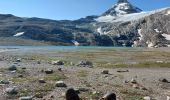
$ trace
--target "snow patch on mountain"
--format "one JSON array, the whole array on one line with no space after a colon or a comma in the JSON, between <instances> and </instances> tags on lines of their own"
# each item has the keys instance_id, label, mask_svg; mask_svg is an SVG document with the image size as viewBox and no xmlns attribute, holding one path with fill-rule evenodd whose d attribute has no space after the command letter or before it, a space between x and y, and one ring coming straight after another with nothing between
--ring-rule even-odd
<instances>
[{"instance_id":1,"label":"snow patch on mountain","mask_svg":"<svg viewBox=\"0 0 170 100\"><path fill-rule=\"evenodd\" d=\"M170 10L168 11L167 12L165 15L170 15Z\"/></svg>"},{"instance_id":2,"label":"snow patch on mountain","mask_svg":"<svg viewBox=\"0 0 170 100\"><path fill-rule=\"evenodd\" d=\"M165 37L165 39L170 41L170 35L168 34L162 34L163 37Z\"/></svg>"},{"instance_id":3,"label":"snow patch on mountain","mask_svg":"<svg viewBox=\"0 0 170 100\"><path fill-rule=\"evenodd\" d=\"M165 8L161 9L158 9L158 10L143 12L139 13L125 14L127 15L114 16L108 15L99 17L96 19L94 19L98 22L108 22L112 23L117 22L122 22L133 21L141 19L152 14L154 14L162 11L167 9L169 8Z\"/></svg>"},{"instance_id":4,"label":"snow patch on mountain","mask_svg":"<svg viewBox=\"0 0 170 100\"><path fill-rule=\"evenodd\" d=\"M25 32L18 32L20 33L15 33L17 34L13 35L14 37L18 37L22 35L24 35Z\"/></svg>"},{"instance_id":5,"label":"snow patch on mountain","mask_svg":"<svg viewBox=\"0 0 170 100\"><path fill-rule=\"evenodd\" d=\"M163 32L158 29L154 29L156 33L160 33Z\"/></svg>"},{"instance_id":6,"label":"snow patch on mountain","mask_svg":"<svg viewBox=\"0 0 170 100\"><path fill-rule=\"evenodd\" d=\"M138 34L140 35L139 39L140 41L143 40L144 35L143 37L142 33L142 29L138 29Z\"/></svg>"}]
</instances>

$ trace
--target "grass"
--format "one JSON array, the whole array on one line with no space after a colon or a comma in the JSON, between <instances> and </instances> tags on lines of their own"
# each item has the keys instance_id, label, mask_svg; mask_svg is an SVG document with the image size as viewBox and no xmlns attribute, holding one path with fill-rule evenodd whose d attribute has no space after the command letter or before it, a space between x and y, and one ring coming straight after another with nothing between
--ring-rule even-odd
<instances>
[{"instance_id":1,"label":"grass","mask_svg":"<svg viewBox=\"0 0 170 100\"><path fill-rule=\"evenodd\" d=\"M65 79L66 77L66 76L55 73L54 73L52 74L51 74L44 76L44 80L51 81L58 81L62 79Z\"/></svg>"},{"instance_id":2,"label":"grass","mask_svg":"<svg viewBox=\"0 0 170 100\"><path fill-rule=\"evenodd\" d=\"M80 77L86 77L88 75L88 71L84 70L80 70L79 72L78 70L77 76Z\"/></svg>"},{"instance_id":3,"label":"grass","mask_svg":"<svg viewBox=\"0 0 170 100\"><path fill-rule=\"evenodd\" d=\"M147 62L141 62L136 64L132 64L120 63L115 64L109 63L97 63L96 65L97 67L108 68L160 68L158 67L163 68L170 68L170 62L166 62L168 63L164 62L162 63L150 61L145 61Z\"/></svg>"},{"instance_id":4,"label":"grass","mask_svg":"<svg viewBox=\"0 0 170 100\"><path fill-rule=\"evenodd\" d=\"M120 90L120 93L124 96L121 96L125 99L123 100L143 100L143 97L147 95L148 94L143 91L139 90L129 89L124 88Z\"/></svg>"}]
</instances>

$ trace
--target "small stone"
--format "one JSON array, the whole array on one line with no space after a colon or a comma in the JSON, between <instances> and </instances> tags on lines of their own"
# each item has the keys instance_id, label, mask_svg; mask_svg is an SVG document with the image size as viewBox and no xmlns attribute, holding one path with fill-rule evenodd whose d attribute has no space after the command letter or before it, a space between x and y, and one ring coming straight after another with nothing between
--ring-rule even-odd
<instances>
[{"instance_id":1,"label":"small stone","mask_svg":"<svg viewBox=\"0 0 170 100\"><path fill-rule=\"evenodd\" d=\"M52 61L51 64L54 65L64 65L64 62L60 60L56 60L58 61Z\"/></svg>"},{"instance_id":2,"label":"small stone","mask_svg":"<svg viewBox=\"0 0 170 100\"><path fill-rule=\"evenodd\" d=\"M128 70L118 70L117 72L121 73L128 72L130 71Z\"/></svg>"},{"instance_id":3,"label":"small stone","mask_svg":"<svg viewBox=\"0 0 170 100\"><path fill-rule=\"evenodd\" d=\"M17 69L16 65L13 65L8 68L9 71L13 71L17 70Z\"/></svg>"},{"instance_id":4,"label":"small stone","mask_svg":"<svg viewBox=\"0 0 170 100\"><path fill-rule=\"evenodd\" d=\"M133 77L130 82L134 84L137 84L137 82Z\"/></svg>"},{"instance_id":5,"label":"small stone","mask_svg":"<svg viewBox=\"0 0 170 100\"><path fill-rule=\"evenodd\" d=\"M62 68L58 68L58 71L62 71Z\"/></svg>"},{"instance_id":6,"label":"small stone","mask_svg":"<svg viewBox=\"0 0 170 100\"><path fill-rule=\"evenodd\" d=\"M43 79L39 79L39 83L45 83L47 82Z\"/></svg>"},{"instance_id":7,"label":"small stone","mask_svg":"<svg viewBox=\"0 0 170 100\"><path fill-rule=\"evenodd\" d=\"M51 95L50 98L54 98L54 95Z\"/></svg>"},{"instance_id":8,"label":"small stone","mask_svg":"<svg viewBox=\"0 0 170 100\"><path fill-rule=\"evenodd\" d=\"M21 62L21 58L19 58L15 61L17 62Z\"/></svg>"},{"instance_id":9,"label":"small stone","mask_svg":"<svg viewBox=\"0 0 170 100\"><path fill-rule=\"evenodd\" d=\"M24 70L27 68L25 67L20 68Z\"/></svg>"},{"instance_id":10,"label":"small stone","mask_svg":"<svg viewBox=\"0 0 170 100\"><path fill-rule=\"evenodd\" d=\"M140 87L141 90L146 90L148 89L144 87Z\"/></svg>"},{"instance_id":11,"label":"small stone","mask_svg":"<svg viewBox=\"0 0 170 100\"><path fill-rule=\"evenodd\" d=\"M81 87L78 87L80 88L76 88L81 92L85 92L89 91L89 89Z\"/></svg>"},{"instance_id":12,"label":"small stone","mask_svg":"<svg viewBox=\"0 0 170 100\"><path fill-rule=\"evenodd\" d=\"M11 83L7 80L0 80L0 84L8 84Z\"/></svg>"},{"instance_id":13,"label":"small stone","mask_svg":"<svg viewBox=\"0 0 170 100\"><path fill-rule=\"evenodd\" d=\"M33 100L33 98L28 96L29 97L20 97L19 100Z\"/></svg>"},{"instance_id":14,"label":"small stone","mask_svg":"<svg viewBox=\"0 0 170 100\"><path fill-rule=\"evenodd\" d=\"M151 100L151 97L147 96L146 97L145 95L144 100Z\"/></svg>"},{"instance_id":15,"label":"small stone","mask_svg":"<svg viewBox=\"0 0 170 100\"><path fill-rule=\"evenodd\" d=\"M67 87L67 85L62 81L57 81L56 83L56 87Z\"/></svg>"},{"instance_id":16,"label":"small stone","mask_svg":"<svg viewBox=\"0 0 170 100\"><path fill-rule=\"evenodd\" d=\"M37 61L37 64L41 64L41 61Z\"/></svg>"},{"instance_id":17,"label":"small stone","mask_svg":"<svg viewBox=\"0 0 170 100\"><path fill-rule=\"evenodd\" d=\"M109 74L109 70L104 70L103 69L102 74Z\"/></svg>"},{"instance_id":18,"label":"small stone","mask_svg":"<svg viewBox=\"0 0 170 100\"><path fill-rule=\"evenodd\" d=\"M16 87L9 87L11 88L6 88L5 91L7 94L12 95L16 95L18 93L18 89L17 91Z\"/></svg>"},{"instance_id":19,"label":"small stone","mask_svg":"<svg viewBox=\"0 0 170 100\"><path fill-rule=\"evenodd\" d=\"M160 78L159 81L161 82L168 83L169 81L165 78Z\"/></svg>"},{"instance_id":20,"label":"small stone","mask_svg":"<svg viewBox=\"0 0 170 100\"><path fill-rule=\"evenodd\" d=\"M44 95L41 93L37 93L36 92L35 97L39 98L43 98Z\"/></svg>"},{"instance_id":21,"label":"small stone","mask_svg":"<svg viewBox=\"0 0 170 100\"><path fill-rule=\"evenodd\" d=\"M18 77L22 78L24 76L21 74L19 74Z\"/></svg>"},{"instance_id":22,"label":"small stone","mask_svg":"<svg viewBox=\"0 0 170 100\"><path fill-rule=\"evenodd\" d=\"M90 61L80 61L77 65L77 66L82 67L93 67L93 63Z\"/></svg>"},{"instance_id":23,"label":"small stone","mask_svg":"<svg viewBox=\"0 0 170 100\"><path fill-rule=\"evenodd\" d=\"M79 96L78 95L75 91L75 90L71 88L67 90L65 94L66 96L66 100L80 100Z\"/></svg>"},{"instance_id":24,"label":"small stone","mask_svg":"<svg viewBox=\"0 0 170 100\"><path fill-rule=\"evenodd\" d=\"M116 94L112 93L108 93L106 94L101 98L104 100L116 100Z\"/></svg>"},{"instance_id":25,"label":"small stone","mask_svg":"<svg viewBox=\"0 0 170 100\"><path fill-rule=\"evenodd\" d=\"M53 72L53 70L52 69L49 69L45 70L45 73L48 74L52 74Z\"/></svg>"},{"instance_id":26,"label":"small stone","mask_svg":"<svg viewBox=\"0 0 170 100\"><path fill-rule=\"evenodd\" d=\"M139 86L137 84L133 84L132 87L136 89L139 89Z\"/></svg>"}]
</instances>

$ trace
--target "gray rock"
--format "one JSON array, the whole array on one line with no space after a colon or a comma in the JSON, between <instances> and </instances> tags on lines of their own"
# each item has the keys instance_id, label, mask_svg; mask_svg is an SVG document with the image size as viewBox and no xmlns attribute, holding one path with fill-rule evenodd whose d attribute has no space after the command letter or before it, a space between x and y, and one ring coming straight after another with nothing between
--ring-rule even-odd
<instances>
[{"instance_id":1,"label":"gray rock","mask_svg":"<svg viewBox=\"0 0 170 100\"><path fill-rule=\"evenodd\" d=\"M104 70L100 73L105 74L109 74L109 70Z\"/></svg>"},{"instance_id":2,"label":"gray rock","mask_svg":"<svg viewBox=\"0 0 170 100\"><path fill-rule=\"evenodd\" d=\"M165 78L160 78L159 81L161 82L168 83L169 81Z\"/></svg>"},{"instance_id":3,"label":"gray rock","mask_svg":"<svg viewBox=\"0 0 170 100\"><path fill-rule=\"evenodd\" d=\"M79 87L75 90L79 90L79 92L86 92L90 90L88 89L83 87Z\"/></svg>"},{"instance_id":4,"label":"gray rock","mask_svg":"<svg viewBox=\"0 0 170 100\"><path fill-rule=\"evenodd\" d=\"M14 95L18 94L18 89L17 91L16 87L9 87L11 88L7 88L6 87L5 92L10 95Z\"/></svg>"},{"instance_id":5,"label":"gray rock","mask_svg":"<svg viewBox=\"0 0 170 100\"><path fill-rule=\"evenodd\" d=\"M24 76L21 74L19 74L18 77L22 78Z\"/></svg>"},{"instance_id":6,"label":"gray rock","mask_svg":"<svg viewBox=\"0 0 170 100\"><path fill-rule=\"evenodd\" d=\"M137 82L133 77L130 82L134 84L137 84Z\"/></svg>"},{"instance_id":7,"label":"gray rock","mask_svg":"<svg viewBox=\"0 0 170 100\"><path fill-rule=\"evenodd\" d=\"M47 82L43 79L39 79L39 81L38 79L39 83L45 83Z\"/></svg>"},{"instance_id":8,"label":"gray rock","mask_svg":"<svg viewBox=\"0 0 170 100\"><path fill-rule=\"evenodd\" d=\"M102 100L116 100L116 94L114 93L109 93L105 94L102 98Z\"/></svg>"},{"instance_id":9,"label":"gray rock","mask_svg":"<svg viewBox=\"0 0 170 100\"><path fill-rule=\"evenodd\" d=\"M55 86L58 87L67 87L67 85L62 81L57 81Z\"/></svg>"},{"instance_id":10,"label":"gray rock","mask_svg":"<svg viewBox=\"0 0 170 100\"><path fill-rule=\"evenodd\" d=\"M48 74L52 74L53 72L53 70L52 69L49 69L45 70L45 73Z\"/></svg>"},{"instance_id":11,"label":"gray rock","mask_svg":"<svg viewBox=\"0 0 170 100\"><path fill-rule=\"evenodd\" d=\"M60 60L56 60L58 61L52 61L51 64L54 65L64 65L64 62Z\"/></svg>"},{"instance_id":12,"label":"gray rock","mask_svg":"<svg viewBox=\"0 0 170 100\"><path fill-rule=\"evenodd\" d=\"M0 80L0 84L8 84L11 83L7 80Z\"/></svg>"},{"instance_id":13,"label":"gray rock","mask_svg":"<svg viewBox=\"0 0 170 100\"><path fill-rule=\"evenodd\" d=\"M29 97L20 97L19 100L33 100L33 98L28 96Z\"/></svg>"},{"instance_id":14,"label":"gray rock","mask_svg":"<svg viewBox=\"0 0 170 100\"><path fill-rule=\"evenodd\" d=\"M93 67L93 63L90 61L80 61L77 65L77 66L82 67Z\"/></svg>"},{"instance_id":15,"label":"gray rock","mask_svg":"<svg viewBox=\"0 0 170 100\"><path fill-rule=\"evenodd\" d=\"M9 67L8 70L12 71L17 70L17 66L15 65L13 65Z\"/></svg>"},{"instance_id":16,"label":"gray rock","mask_svg":"<svg viewBox=\"0 0 170 100\"><path fill-rule=\"evenodd\" d=\"M21 62L21 58L19 58L15 61L17 62Z\"/></svg>"}]
</instances>

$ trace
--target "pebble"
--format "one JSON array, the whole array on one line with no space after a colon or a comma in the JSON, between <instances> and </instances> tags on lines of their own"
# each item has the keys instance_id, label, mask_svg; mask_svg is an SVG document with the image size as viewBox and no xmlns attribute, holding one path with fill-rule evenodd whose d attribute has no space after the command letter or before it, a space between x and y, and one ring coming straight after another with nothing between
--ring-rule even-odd
<instances>
[{"instance_id":1,"label":"pebble","mask_svg":"<svg viewBox=\"0 0 170 100\"><path fill-rule=\"evenodd\" d=\"M67 85L62 81L57 81L55 86L58 87L67 87Z\"/></svg>"},{"instance_id":2,"label":"pebble","mask_svg":"<svg viewBox=\"0 0 170 100\"><path fill-rule=\"evenodd\" d=\"M146 97L145 95L144 100L151 100L151 97L147 96Z\"/></svg>"},{"instance_id":3,"label":"pebble","mask_svg":"<svg viewBox=\"0 0 170 100\"><path fill-rule=\"evenodd\" d=\"M28 96L26 97L20 97L19 100L33 100L33 98Z\"/></svg>"}]
</instances>

